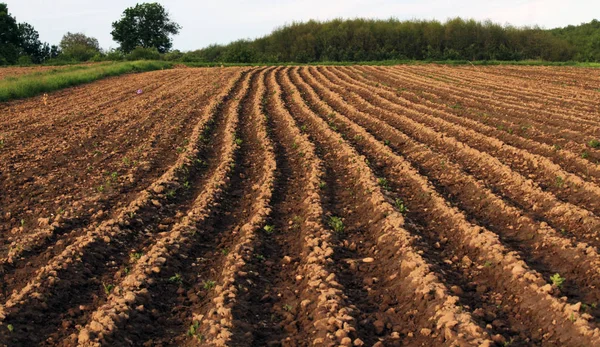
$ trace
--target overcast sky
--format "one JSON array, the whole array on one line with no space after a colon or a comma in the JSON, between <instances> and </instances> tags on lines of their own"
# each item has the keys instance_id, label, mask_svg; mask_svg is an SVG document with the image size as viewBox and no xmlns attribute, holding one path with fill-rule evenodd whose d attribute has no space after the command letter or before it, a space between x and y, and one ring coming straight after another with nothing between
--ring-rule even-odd
<instances>
[{"instance_id":1,"label":"overcast sky","mask_svg":"<svg viewBox=\"0 0 600 347\"><path fill-rule=\"evenodd\" d=\"M295 21L305 21L311 19L353 18L358 17L386 19L392 17L400 19L437 19L442 21L452 17L474 18L480 20L490 19L495 22L519 26L536 24L544 28L551 28L591 21L595 16L600 16L600 1L590 0L477 0L456 0L452 1L432 0L334 0L299 0L271 1L263 0L247 1L241 0L219 1L166 0L160 1L169 11L173 19L184 27L174 39L174 49L191 50L201 48L213 43L225 43L242 38L254 38L266 35L274 28ZM31 23L39 33L42 41L57 45L66 31L81 32L97 38L103 48L117 47L110 34L112 22L119 19L124 9L144 1L126 0L0 0L8 4L9 11L18 21Z\"/></svg>"}]
</instances>

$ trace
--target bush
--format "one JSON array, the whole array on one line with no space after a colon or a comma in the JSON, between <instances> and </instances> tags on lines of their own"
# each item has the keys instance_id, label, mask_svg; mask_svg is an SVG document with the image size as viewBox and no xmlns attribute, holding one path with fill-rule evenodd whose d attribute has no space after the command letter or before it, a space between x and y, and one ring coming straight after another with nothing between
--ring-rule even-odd
<instances>
[{"instance_id":1,"label":"bush","mask_svg":"<svg viewBox=\"0 0 600 347\"><path fill-rule=\"evenodd\" d=\"M30 65L32 64L32 60L30 56L20 56L17 61L18 65L25 66Z\"/></svg>"},{"instance_id":2,"label":"bush","mask_svg":"<svg viewBox=\"0 0 600 347\"><path fill-rule=\"evenodd\" d=\"M127 54L126 59L130 61L141 60L160 60L160 54L156 48L146 48L137 46L131 53Z\"/></svg>"}]
</instances>

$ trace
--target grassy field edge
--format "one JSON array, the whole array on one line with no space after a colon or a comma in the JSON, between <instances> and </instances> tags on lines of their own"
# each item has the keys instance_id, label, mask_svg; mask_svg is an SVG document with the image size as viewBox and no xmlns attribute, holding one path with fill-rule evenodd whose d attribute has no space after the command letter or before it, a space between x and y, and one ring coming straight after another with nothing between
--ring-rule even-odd
<instances>
[{"instance_id":1,"label":"grassy field edge","mask_svg":"<svg viewBox=\"0 0 600 347\"><path fill-rule=\"evenodd\" d=\"M143 72L171 68L174 64L170 62L158 61L134 61L132 62L124 62L95 65L87 67L74 67L73 69L61 70L55 70L46 72L29 74L16 77L11 77L0 81L0 102L30 97L44 93L95 81L107 77L120 75L130 73Z\"/></svg>"}]
</instances>

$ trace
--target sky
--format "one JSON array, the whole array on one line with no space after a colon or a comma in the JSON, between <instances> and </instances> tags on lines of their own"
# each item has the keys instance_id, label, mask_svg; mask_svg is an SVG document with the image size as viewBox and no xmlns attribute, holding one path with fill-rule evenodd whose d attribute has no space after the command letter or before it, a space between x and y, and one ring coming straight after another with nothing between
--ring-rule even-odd
<instances>
[{"instance_id":1,"label":"sky","mask_svg":"<svg viewBox=\"0 0 600 347\"><path fill-rule=\"evenodd\" d=\"M256 38L269 34L274 28L297 21L306 21L310 19L326 20L336 18L372 18L387 19L393 17L399 19L436 19L441 21L458 16L480 20L489 19L496 23L520 26L538 25L543 28L554 28L591 21L595 15L600 17L600 1L588 0L477 0L457 0L453 1L433 0L330 0L288 0L274 1L260 0L250 1L238 0L222 1L166 0L146 0L158 2L167 8L173 20L183 27L179 35L174 37L173 48L185 51L202 48L214 43L224 44L242 38ZM104 49L119 47L110 35L112 23L120 18L123 10L144 0L0 0L8 5L9 12L20 22L28 22L39 32L41 41L57 44L66 32L80 32L98 39Z\"/></svg>"}]
</instances>

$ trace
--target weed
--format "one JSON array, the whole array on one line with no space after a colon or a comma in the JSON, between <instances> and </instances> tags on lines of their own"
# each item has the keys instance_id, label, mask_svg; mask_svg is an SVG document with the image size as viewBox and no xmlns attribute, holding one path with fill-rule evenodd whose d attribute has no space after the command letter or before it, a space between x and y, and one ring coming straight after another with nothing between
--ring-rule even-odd
<instances>
[{"instance_id":1,"label":"weed","mask_svg":"<svg viewBox=\"0 0 600 347\"><path fill-rule=\"evenodd\" d=\"M359 141L363 140L363 136L361 135L355 135L354 138L355 141Z\"/></svg>"},{"instance_id":2,"label":"weed","mask_svg":"<svg viewBox=\"0 0 600 347\"><path fill-rule=\"evenodd\" d=\"M205 161L201 159L195 159L195 165L200 168L206 166L207 166L207 165L206 161Z\"/></svg>"},{"instance_id":3,"label":"weed","mask_svg":"<svg viewBox=\"0 0 600 347\"><path fill-rule=\"evenodd\" d=\"M221 252L223 255L227 255L229 253L229 249L227 248L223 248L222 250L221 248Z\"/></svg>"},{"instance_id":4,"label":"weed","mask_svg":"<svg viewBox=\"0 0 600 347\"><path fill-rule=\"evenodd\" d=\"M243 142L243 140L239 138L236 138L235 140L235 144L239 146L241 146Z\"/></svg>"},{"instance_id":5,"label":"weed","mask_svg":"<svg viewBox=\"0 0 600 347\"><path fill-rule=\"evenodd\" d=\"M180 154L185 152L186 150L186 148L184 147L177 147L176 149L178 154L179 152Z\"/></svg>"},{"instance_id":6,"label":"weed","mask_svg":"<svg viewBox=\"0 0 600 347\"><path fill-rule=\"evenodd\" d=\"M484 263L484 267L490 267L492 266L492 262L491 261L487 261Z\"/></svg>"},{"instance_id":7,"label":"weed","mask_svg":"<svg viewBox=\"0 0 600 347\"><path fill-rule=\"evenodd\" d=\"M307 126L306 125L302 125L300 128L300 129L302 132L306 132L307 128Z\"/></svg>"},{"instance_id":8,"label":"weed","mask_svg":"<svg viewBox=\"0 0 600 347\"><path fill-rule=\"evenodd\" d=\"M102 283L104 291L107 296L111 293L115 286L112 284L105 284L104 282Z\"/></svg>"},{"instance_id":9,"label":"weed","mask_svg":"<svg viewBox=\"0 0 600 347\"><path fill-rule=\"evenodd\" d=\"M102 193L105 191L105 187L104 185L100 185L96 188L97 192Z\"/></svg>"},{"instance_id":10,"label":"weed","mask_svg":"<svg viewBox=\"0 0 600 347\"><path fill-rule=\"evenodd\" d=\"M343 222L341 218L336 216L331 216L328 222L328 225L337 233L343 233L345 228Z\"/></svg>"},{"instance_id":11,"label":"weed","mask_svg":"<svg viewBox=\"0 0 600 347\"><path fill-rule=\"evenodd\" d=\"M112 172L110 175L111 182L112 181L114 182L117 181L118 177L118 173L116 172Z\"/></svg>"},{"instance_id":12,"label":"weed","mask_svg":"<svg viewBox=\"0 0 600 347\"><path fill-rule=\"evenodd\" d=\"M178 273L173 276L169 278L169 282L179 284L183 283L182 282L182 278L180 274Z\"/></svg>"},{"instance_id":13,"label":"weed","mask_svg":"<svg viewBox=\"0 0 600 347\"><path fill-rule=\"evenodd\" d=\"M175 190L169 190L166 195L167 195L168 198L174 198L176 194Z\"/></svg>"},{"instance_id":14,"label":"weed","mask_svg":"<svg viewBox=\"0 0 600 347\"><path fill-rule=\"evenodd\" d=\"M288 312L291 312L293 310L293 306L289 305L290 304L285 304L284 306L283 304L283 309Z\"/></svg>"},{"instance_id":15,"label":"weed","mask_svg":"<svg viewBox=\"0 0 600 347\"><path fill-rule=\"evenodd\" d=\"M260 261L264 261L265 259L264 255L260 254L256 254L255 257L256 259Z\"/></svg>"},{"instance_id":16,"label":"weed","mask_svg":"<svg viewBox=\"0 0 600 347\"><path fill-rule=\"evenodd\" d=\"M189 190L191 187L191 185L189 181L185 181L183 185L184 189Z\"/></svg>"},{"instance_id":17,"label":"weed","mask_svg":"<svg viewBox=\"0 0 600 347\"><path fill-rule=\"evenodd\" d=\"M10 330L8 331L12 333L14 330L14 326L12 324L8 324L7 327L7 329Z\"/></svg>"},{"instance_id":18,"label":"weed","mask_svg":"<svg viewBox=\"0 0 600 347\"><path fill-rule=\"evenodd\" d=\"M326 182L320 181L319 183L319 187L320 189L324 189L326 186Z\"/></svg>"},{"instance_id":19,"label":"weed","mask_svg":"<svg viewBox=\"0 0 600 347\"><path fill-rule=\"evenodd\" d=\"M298 144L294 141L292 144L292 148L295 149L299 148L298 147Z\"/></svg>"},{"instance_id":20,"label":"weed","mask_svg":"<svg viewBox=\"0 0 600 347\"><path fill-rule=\"evenodd\" d=\"M394 202L394 204L396 208L401 214L405 214L408 210L404 203L402 199L398 198L396 198Z\"/></svg>"},{"instance_id":21,"label":"weed","mask_svg":"<svg viewBox=\"0 0 600 347\"><path fill-rule=\"evenodd\" d=\"M562 286L565 281L565 278L561 277L560 274L556 273L550 277L550 279L555 286L559 288Z\"/></svg>"},{"instance_id":22,"label":"weed","mask_svg":"<svg viewBox=\"0 0 600 347\"><path fill-rule=\"evenodd\" d=\"M271 234L275 232L275 227L272 225L265 225L263 229L269 234Z\"/></svg>"},{"instance_id":23,"label":"weed","mask_svg":"<svg viewBox=\"0 0 600 347\"><path fill-rule=\"evenodd\" d=\"M20 226L23 227L25 223L25 221L26 220L22 219L20 221Z\"/></svg>"},{"instance_id":24,"label":"weed","mask_svg":"<svg viewBox=\"0 0 600 347\"><path fill-rule=\"evenodd\" d=\"M384 145L389 146L390 146L390 140L384 140Z\"/></svg>"},{"instance_id":25,"label":"weed","mask_svg":"<svg viewBox=\"0 0 600 347\"><path fill-rule=\"evenodd\" d=\"M600 148L600 141L599 141L595 139L588 141L588 145L592 148Z\"/></svg>"},{"instance_id":26,"label":"weed","mask_svg":"<svg viewBox=\"0 0 600 347\"><path fill-rule=\"evenodd\" d=\"M584 151L583 153L582 151L581 158L586 159L589 157L589 153L586 151Z\"/></svg>"},{"instance_id":27,"label":"weed","mask_svg":"<svg viewBox=\"0 0 600 347\"><path fill-rule=\"evenodd\" d=\"M212 280L206 280L208 281L204 281L203 286L204 289L206 290L210 290L216 286L216 282Z\"/></svg>"}]
</instances>

